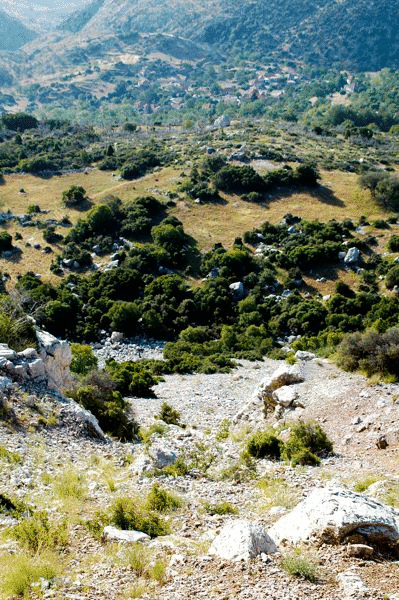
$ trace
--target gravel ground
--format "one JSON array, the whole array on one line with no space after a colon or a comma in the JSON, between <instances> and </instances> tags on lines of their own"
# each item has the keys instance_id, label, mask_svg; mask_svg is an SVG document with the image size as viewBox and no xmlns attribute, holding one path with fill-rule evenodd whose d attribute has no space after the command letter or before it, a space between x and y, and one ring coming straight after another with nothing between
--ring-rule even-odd
<instances>
[{"instance_id":1,"label":"gravel ground","mask_svg":"<svg viewBox=\"0 0 399 600\"><path fill-rule=\"evenodd\" d=\"M267 360L256 363L241 361L230 374L168 376L155 387L155 398L130 398L138 421L143 425L151 425L164 400L179 411L187 429L169 427L163 436L153 435L153 444L165 444L185 456L194 456L198 466L183 477L156 477L161 485L178 494L185 504L177 513L167 516L174 534L152 542L155 554L164 558L169 565L163 587L152 580L138 579L119 557L125 550L100 543L81 523L99 510L106 510L113 498L120 496L143 498L156 480L136 471L136 459L145 454L143 444L111 441L101 442L88 438L81 424L75 422L72 414L52 396L29 396L18 389L7 402L20 422L17 428L0 424L0 445L19 455L19 463L0 458L0 492L50 510L52 515L67 515L70 525L68 546L62 560L66 566L63 574L43 591L42 597L99 600L135 597L131 590L139 581L144 585L140 597L145 599L178 600L188 597L251 600L313 600L345 598L336 577L348 569L358 572L370 590L362 596L379 600L394 598L399 585L398 564L384 559L364 561L346 556L343 548L326 546L304 548L301 553L317 567L316 583L288 576L281 566L281 556L295 552L291 549L246 563L232 563L207 555L207 544L231 515L212 515L204 510L204 503L227 501L240 512L238 516L268 526L313 489L331 478L352 488L355 482L372 475L381 482L380 492L399 488L397 473L399 429L398 385L369 385L363 377L343 373L327 362L315 360L303 363L304 382L295 386L304 408L285 414L284 419L298 418L318 420L334 443L335 455L324 459L321 466L293 469L279 462L258 461L256 479L220 479L221 471L237 462L242 448L245 426L237 426L234 437L218 438L221 421L234 417L247 403L258 383L281 363ZM83 498L66 501L56 493L66 474L80 477L84 491ZM132 348L119 342L97 350L103 357L107 353L123 361L138 355L138 348L145 343L138 339ZM0 547L0 560L18 551L15 541L6 540ZM275 486L269 494L257 486L257 479L267 477ZM390 445L384 450L378 450L374 441L384 433ZM2 516L0 527L6 529L13 521ZM50 416L55 416L56 425L45 425ZM154 354L161 350L150 345L146 351ZM263 425L276 422L272 413Z\"/></svg>"}]
</instances>

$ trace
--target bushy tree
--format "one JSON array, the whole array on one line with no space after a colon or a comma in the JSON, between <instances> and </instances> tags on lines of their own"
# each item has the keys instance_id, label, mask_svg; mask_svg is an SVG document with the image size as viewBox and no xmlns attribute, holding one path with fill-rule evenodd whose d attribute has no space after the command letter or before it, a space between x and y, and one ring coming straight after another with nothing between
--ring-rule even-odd
<instances>
[{"instance_id":1,"label":"bushy tree","mask_svg":"<svg viewBox=\"0 0 399 600\"><path fill-rule=\"evenodd\" d=\"M62 200L65 206L72 208L79 206L84 203L87 199L86 194L86 190L81 186L72 185L68 190L65 190L62 194Z\"/></svg>"}]
</instances>

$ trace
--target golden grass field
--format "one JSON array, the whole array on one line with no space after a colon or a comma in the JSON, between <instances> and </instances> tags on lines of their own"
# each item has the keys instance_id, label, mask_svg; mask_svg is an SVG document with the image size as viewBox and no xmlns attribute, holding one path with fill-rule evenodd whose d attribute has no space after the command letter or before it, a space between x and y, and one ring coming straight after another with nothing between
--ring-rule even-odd
<instances>
[{"instance_id":1,"label":"golden grass field","mask_svg":"<svg viewBox=\"0 0 399 600\"><path fill-rule=\"evenodd\" d=\"M356 222L362 214L369 219L387 218L387 214L374 204L368 191L359 187L356 174L325 170L322 174L321 186L313 192L294 193L287 196L274 196L266 206L246 202L236 196L223 195L225 204L199 205L181 195L171 213L182 221L186 232L198 241L198 250L208 250L217 241L230 248L235 238L267 221L277 224L288 211L309 220L317 219L323 221L351 218ZM72 185L82 185L93 203L97 204L110 195L118 196L125 203L141 195L150 194L166 201L168 191L177 192L180 180L181 166L159 169L135 181L123 181L113 177L111 173L94 169L86 173L74 173L44 178L21 174L5 175L5 183L0 186L0 209L4 212L9 210L15 214L25 214L29 205L38 204L42 211L48 211L47 215L38 215L41 220L49 218L60 219L67 214L73 224L86 213L65 208L61 200L62 192ZM32 245L38 243L45 246L41 230L35 227L23 228L14 222L6 227L14 237L17 230L24 238L16 243L24 251L18 263L0 258L0 270L9 273L14 281L18 274L31 270L42 275L47 280L58 281L49 271L52 256L25 246L27 242ZM384 246L385 240L393 231L377 231L381 238L380 251ZM65 235L68 229L58 227L58 232ZM57 253L57 246L52 248Z\"/></svg>"}]
</instances>

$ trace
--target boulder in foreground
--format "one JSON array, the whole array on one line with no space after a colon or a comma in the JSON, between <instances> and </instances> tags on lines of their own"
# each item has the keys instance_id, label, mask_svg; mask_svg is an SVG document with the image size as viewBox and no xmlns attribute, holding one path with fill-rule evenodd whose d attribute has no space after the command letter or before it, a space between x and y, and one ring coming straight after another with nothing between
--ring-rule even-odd
<instances>
[{"instance_id":1,"label":"boulder in foreground","mask_svg":"<svg viewBox=\"0 0 399 600\"><path fill-rule=\"evenodd\" d=\"M398 521L399 514L393 509L361 494L355 493L343 487L327 487L316 489L290 512L277 521L267 532L277 545L286 542L294 544L302 542L327 543L335 544L350 541L350 537L355 535L371 545L375 545L382 549L390 549L397 546L399 538Z\"/></svg>"},{"instance_id":2,"label":"boulder in foreground","mask_svg":"<svg viewBox=\"0 0 399 600\"><path fill-rule=\"evenodd\" d=\"M225 525L213 542L208 552L226 560L250 560L262 553L272 553L277 550L276 546L266 531L262 526L240 519Z\"/></svg>"}]
</instances>

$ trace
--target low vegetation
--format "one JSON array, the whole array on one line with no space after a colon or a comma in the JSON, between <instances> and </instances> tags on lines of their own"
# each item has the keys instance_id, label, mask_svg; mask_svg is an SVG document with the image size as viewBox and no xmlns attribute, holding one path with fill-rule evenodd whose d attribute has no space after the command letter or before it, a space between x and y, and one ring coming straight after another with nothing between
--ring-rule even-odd
<instances>
[{"instance_id":1,"label":"low vegetation","mask_svg":"<svg viewBox=\"0 0 399 600\"><path fill-rule=\"evenodd\" d=\"M298 465L318 465L320 462L320 456L331 453L333 449L333 445L319 424L315 422L305 422L299 421L290 425L290 431L288 439L285 443L278 437L278 433L273 429L265 431L258 431L249 438L246 443L246 451L255 458L281 459L285 460L294 467Z\"/></svg>"}]
</instances>

